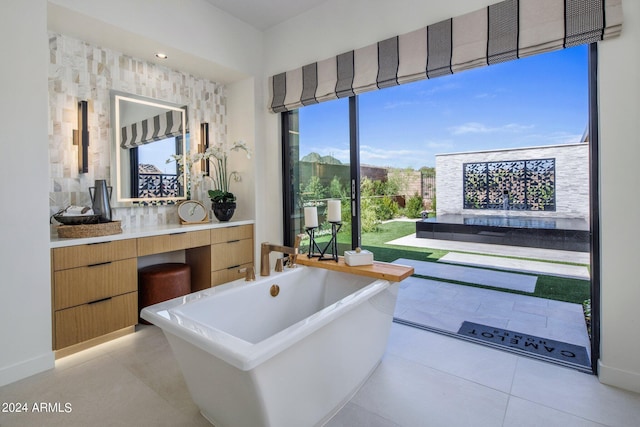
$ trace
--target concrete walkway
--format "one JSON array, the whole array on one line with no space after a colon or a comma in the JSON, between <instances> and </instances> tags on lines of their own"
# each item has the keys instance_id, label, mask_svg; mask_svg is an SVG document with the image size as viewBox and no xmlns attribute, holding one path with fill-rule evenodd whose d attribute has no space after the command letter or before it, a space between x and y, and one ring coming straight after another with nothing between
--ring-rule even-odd
<instances>
[{"instance_id":1,"label":"concrete walkway","mask_svg":"<svg viewBox=\"0 0 640 427\"><path fill-rule=\"evenodd\" d=\"M414 267L415 274L427 277L452 280L474 284L521 291L531 293L535 292L535 287L537 280L537 276L497 271L473 267L458 266L435 262L421 261L402 258L393 261L395 263Z\"/></svg>"},{"instance_id":2,"label":"concrete walkway","mask_svg":"<svg viewBox=\"0 0 640 427\"><path fill-rule=\"evenodd\" d=\"M527 260L483 255L453 252L450 252L439 259L439 262L468 265L479 267L487 267L527 273L548 275L585 280L590 280L590 276L589 269L585 266L579 266Z\"/></svg>"},{"instance_id":3,"label":"concrete walkway","mask_svg":"<svg viewBox=\"0 0 640 427\"><path fill-rule=\"evenodd\" d=\"M511 246L464 242L430 239L416 238L415 233L410 235L387 242L384 244L437 249L462 252L473 252L490 255L497 255L526 258L530 259L554 261L569 262L588 265L590 262L590 254L587 252L579 252Z\"/></svg>"}]
</instances>

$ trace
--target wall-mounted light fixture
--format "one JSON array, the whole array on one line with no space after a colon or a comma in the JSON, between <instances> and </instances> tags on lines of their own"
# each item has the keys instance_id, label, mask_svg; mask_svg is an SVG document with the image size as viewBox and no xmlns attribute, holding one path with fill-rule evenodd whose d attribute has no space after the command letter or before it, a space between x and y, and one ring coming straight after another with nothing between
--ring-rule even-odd
<instances>
[{"instance_id":1,"label":"wall-mounted light fixture","mask_svg":"<svg viewBox=\"0 0 640 427\"><path fill-rule=\"evenodd\" d=\"M209 124L206 122L202 122L201 125L200 139L199 152L204 153L209 147ZM201 170L206 176L210 176L210 168L209 161L203 159L201 162Z\"/></svg>"},{"instance_id":2,"label":"wall-mounted light fixture","mask_svg":"<svg viewBox=\"0 0 640 427\"><path fill-rule=\"evenodd\" d=\"M78 146L78 169L79 173L88 173L88 156L89 136L87 119L88 113L88 105L87 101L78 101L78 129L73 131L73 144Z\"/></svg>"}]
</instances>

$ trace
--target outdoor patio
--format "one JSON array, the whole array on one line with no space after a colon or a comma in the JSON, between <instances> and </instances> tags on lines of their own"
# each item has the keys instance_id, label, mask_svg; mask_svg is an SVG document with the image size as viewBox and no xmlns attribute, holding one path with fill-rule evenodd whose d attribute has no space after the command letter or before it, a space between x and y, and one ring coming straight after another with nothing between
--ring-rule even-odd
<instances>
[{"instance_id":1,"label":"outdoor patio","mask_svg":"<svg viewBox=\"0 0 640 427\"><path fill-rule=\"evenodd\" d=\"M399 321L422 326L428 330L433 330L459 337L458 332L464 322L471 322L561 342L585 348L590 358L590 342L581 304L571 303L447 282L447 280L497 288L507 288L525 293L533 292L538 274L589 280L589 272L586 266L560 264L546 261L558 261L589 265L589 253L425 239L409 235L386 243L392 245L433 248L452 251L437 262L427 262L400 258L396 263L412 265L416 270L415 275L401 283L395 315ZM504 258L504 256L528 258L524 259Z\"/></svg>"}]
</instances>

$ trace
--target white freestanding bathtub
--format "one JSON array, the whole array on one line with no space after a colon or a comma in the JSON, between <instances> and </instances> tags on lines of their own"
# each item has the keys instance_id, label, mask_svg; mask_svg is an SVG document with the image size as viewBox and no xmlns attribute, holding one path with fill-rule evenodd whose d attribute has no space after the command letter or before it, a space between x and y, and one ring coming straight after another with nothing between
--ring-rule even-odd
<instances>
[{"instance_id":1,"label":"white freestanding bathtub","mask_svg":"<svg viewBox=\"0 0 640 427\"><path fill-rule=\"evenodd\" d=\"M300 266L251 282L239 280L145 308L141 317L163 329L182 371L192 398L204 416L217 427L304 427L324 424L351 398L377 366L385 350L394 312L398 288L396 283L318 268ZM279 294L273 297L269 291L273 284L279 286Z\"/></svg>"}]
</instances>

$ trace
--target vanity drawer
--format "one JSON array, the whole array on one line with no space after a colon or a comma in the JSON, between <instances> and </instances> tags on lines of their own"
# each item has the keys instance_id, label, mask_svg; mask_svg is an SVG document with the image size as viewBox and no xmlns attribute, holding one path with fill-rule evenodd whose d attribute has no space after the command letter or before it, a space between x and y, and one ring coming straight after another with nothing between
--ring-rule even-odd
<instances>
[{"instance_id":1,"label":"vanity drawer","mask_svg":"<svg viewBox=\"0 0 640 427\"><path fill-rule=\"evenodd\" d=\"M248 263L252 263L253 259L253 239L243 239L219 244L211 245L211 270L213 271L225 269L235 266L239 266Z\"/></svg>"},{"instance_id":2,"label":"vanity drawer","mask_svg":"<svg viewBox=\"0 0 640 427\"><path fill-rule=\"evenodd\" d=\"M134 257L129 259L58 271L54 272L54 310L59 310L98 300L111 296L123 294L137 290L137 261Z\"/></svg>"},{"instance_id":3,"label":"vanity drawer","mask_svg":"<svg viewBox=\"0 0 640 427\"><path fill-rule=\"evenodd\" d=\"M242 226L234 226L216 229L211 230L211 244L225 243L237 240L249 239L253 238L253 225L244 225Z\"/></svg>"},{"instance_id":4,"label":"vanity drawer","mask_svg":"<svg viewBox=\"0 0 640 427\"><path fill-rule=\"evenodd\" d=\"M128 327L136 324L138 320L138 295L137 291L91 303L82 305L55 312L55 350L60 349Z\"/></svg>"},{"instance_id":5,"label":"vanity drawer","mask_svg":"<svg viewBox=\"0 0 640 427\"><path fill-rule=\"evenodd\" d=\"M210 230L200 230L202 231L184 232L140 238L137 239L137 255L142 256L154 254L174 251L196 247L205 246L210 244Z\"/></svg>"},{"instance_id":6,"label":"vanity drawer","mask_svg":"<svg viewBox=\"0 0 640 427\"><path fill-rule=\"evenodd\" d=\"M211 272L211 287L246 277L246 272L242 269L249 268L253 268L253 263L247 263L238 266L228 267L230 268L215 271Z\"/></svg>"},{"instance_id":7,"label":"vanity drawer","mask_svg":"<svg viewBox=\"0 0 640 427\"><path fill-rule=\"evenodd\" d=\"M54 271L77 267L85 266L136 257L136 243L135 239L120 240L89 244L57 248L53 248L53 267Z\"/></svg>"}]
</instances>

